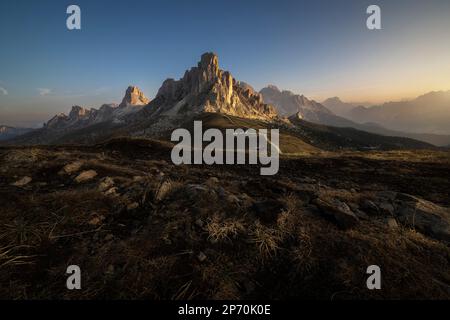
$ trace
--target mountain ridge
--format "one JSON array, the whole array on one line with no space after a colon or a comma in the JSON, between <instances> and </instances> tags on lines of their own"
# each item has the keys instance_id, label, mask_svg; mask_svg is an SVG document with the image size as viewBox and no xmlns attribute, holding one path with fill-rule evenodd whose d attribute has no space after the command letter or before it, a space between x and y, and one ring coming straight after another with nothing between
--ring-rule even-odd
<instances>
[{"instance_id":1,"label":"mountain ridge","mask_svg":"<svg viewBox=\"0 0 450 320\"><path fill-rule=\"evenodd\" d=\"M280 114L296 111L297 119L346 126L352 122L335 115L323 105L302 95L297 95L287 90L281 91L276 86L270 86L258 93L249 84L236 80L229 72L220 69L217 55L209 52L202 55L196 66L188 69L180 80L165 79L153 100L147 99L140 89L132 86L128 87L120 104L104 104L98 109L73 106L68 115L62 113L56 115L45 124L43 128L8 141L8 144L57 144L74 143L89 144L119 136L142 137L156 138L167 135L172 130L186 124L203 114L215 114L225 117L245 118L247 123L256 125L258 121L263 121L267 127L278 127L288 131L287 136L295 136L295 139L287 139L290 143L304 139L315 142L314 134L319 138L325 136L332 141L337 141L341 147L370 148L404 148L405 146L421 148L432 148L433 146L416 141L397 139L395 143L391 143L392 138L379 136L369 135L370 139L377 141L378 145L364 144L364 142L355 140L353 131L337 130L330 128L326 129L328 135L323 135L323 128L305 124L301 121L297 121L297 128L289 125L289 120L279 116L275 106L265 101L268 89L277 97L281 97L291 104ZM309 127L308 137L298 128L298 124ZM341 135L348 140L344 142L333 135ZM328 147L332 147L324 143Z\"/></svg>"},{"instance_id":2,"label":"mountain ridge","mask_svg":"<svg viewBox=\"0 0 450 320\"><path fill-rule=\"evenodd\" d=\"M347 103L330 99L325 100L324 103L330 110L337 110L337 113L344 108L348 111L342 115L353 121L360 123L372 122L380 125L387 129L397 131L401 131L414 134L419 133L446 135L450 135L450 129L448 125L450 122L450 90L442 90L440 91L433 91L425 93L413 99L402 101L391 101L379 105L367 106L357 106L351 108L352 104ZM412 127L415 131L410 131Z\"/></svg>"},{"instance_id":3,"label":"mountain ridge","mask_svg":"<svg viewBox=\"0 0 450 320\"><path fill-rule=\"evenodd\" d=\"M399 130L388 129L377 123L369 123L371 122L362 123L356 122L346 117L338 115L324 105L313 100L310 100L303 95L298 95L286 90L281 90L277 87L273 85L269 85L260 91L265 101L274 105L280 113L287 116L291 116L295 114L298 119L302 119L311 122L319 124L343 128L354 128L359 130L386 136L394 136L410 138L426 142L438 146L444 146L450 144L450 135L444 135L421 133L404 132ZM338 97L334 97L324 101L328 104L333 102L341 104L341 113L343 109L350 110L352 105L341 101ZM361 108L367 108L363 106L358 106L351 110Z\"/></svg>"}]
</instances>

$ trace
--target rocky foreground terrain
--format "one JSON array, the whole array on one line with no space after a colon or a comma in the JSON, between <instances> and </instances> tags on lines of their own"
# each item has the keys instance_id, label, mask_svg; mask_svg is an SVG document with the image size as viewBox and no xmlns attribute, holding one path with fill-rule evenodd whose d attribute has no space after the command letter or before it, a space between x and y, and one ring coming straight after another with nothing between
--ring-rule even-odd
<instances>
[{"instance_id":1,"label":"rocky foreground terrain","mask_svg":"<svg viewBox=\"0 0 450 320\"><path fill-rule=\"evenodd\" d=\"M145 139L122 138L91 146L2 147L0 151L0 299L99 299L103 298L160 299L292 299L309 298L332 299L450 299L450 273L449 152L439 151L335 152L331 151L282 157L278 174L272 177L259 176L259 166L174 166L170 160L171 143ZM66 267L73 264L80 266L82 274L82 290L66 290ZM368 290L366 268L374 264L382 268L382 290Z\"/></svg>"}]
</instances>

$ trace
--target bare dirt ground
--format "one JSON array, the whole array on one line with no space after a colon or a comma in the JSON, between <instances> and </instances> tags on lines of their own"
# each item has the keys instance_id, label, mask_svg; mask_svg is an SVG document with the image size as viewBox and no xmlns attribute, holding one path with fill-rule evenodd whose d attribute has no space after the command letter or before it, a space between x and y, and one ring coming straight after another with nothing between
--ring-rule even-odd
<instances>
[{"instance_id":1,"label":"bare dirt ground","mask_svg":"<svg viewBox=\"0 0 450 320\"><path fill-rule=\"evenodd\" d=\"M259 166L174 166L170 160L170 144L144 140L119 139L100 146L88 147L29 147L0 149L0 299L298 299L305 298L334 299L450 299L449 200L449 153L429 151L411 152L350 152L292 156L281 159L279 174L272 177L259 176ZM82 290L66 290L66 267L73 264L80 266L82 274ZM368 290L366 286L368 265L379 265L382 272L382 290Z\"/></svg>"}]
</instances>

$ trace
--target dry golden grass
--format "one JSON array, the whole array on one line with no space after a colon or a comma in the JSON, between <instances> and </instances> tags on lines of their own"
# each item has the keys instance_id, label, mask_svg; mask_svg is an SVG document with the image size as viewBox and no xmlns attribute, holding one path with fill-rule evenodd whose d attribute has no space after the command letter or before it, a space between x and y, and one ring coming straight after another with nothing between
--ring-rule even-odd
<instances>
[{"instance_id":1,"label":"dry golden grass","mask_svg":"<svg viewBox=\"0 0 450 320\"><path fill-rule=\"evenodd\" d=\"M262 224L258 222L254 225L250 235L250 241L256 245L262 260L268 259L274 257L278 252L280 248L280 244L282 237L279 230L267 227L262 225Z\"/></svg>"},{"instance_id":2,"label":"dry golden grass","mask_svg":"<svg viewBox=\"0 0 450 320\"><path fill-rule=\"evenodd\" d=\"M206 224L206 229L208 233L208 238L212 243L221 242L229 242L233 239L237 239L238 235L244 233L246 230L245 224L242 220L230 219L226 219L222 220L218 215L214 215Z\"/></svg>"},{"instance_id":3,"label":"dry golden grass","mask_svg":"<svg viewBox=\"0 0 450 320\"><path fill-rule=\"evenodd\" d=\"M370 199L378 189L412 193L427 199L434 197L445 204L449 182L444 179L442 162L427 164L391 160L387 166L382 160L370 159L371 154L325 157L313 157L282 160L279 174L274 178L260 177L258 168L242 167L173 166L157 157L139 161L111 150L83 151L73 149L31 151L31 156L48 162L24 163L17 168L4 161L0 161L0 201L0 298L9 299L293 299L305 298L326 299L421 299L425 298L448 299L450 250L447 245L403 226L392 229L374 216L350 230L340 230L333 221L315 210L312 193L321 192L323 196L339 199L349 204L358 204L361 199ZM59 170L66 164L80 159L89 164L86 168L98 170L99 176L83 185L73 183L73 175L58 175ZM70 263L82 266L84 288L80 291L65 290L65 269ZM383 288L380 292L368 291L365 286L365 268L371 264L380 265L383 271ZM285 205L269 219L263 219L251 204L265 200L278 200ZM98 184L106 177L111 177L119 195L114 197L98 191ZM34 179L26 188L15 188L9 184L22 176L24 172ZM383 156L401 159L411 155L399 153ZM127 203L137 201L138 208L127 210ZM409 172L408 179L395 177L399 172ZM204 183L214 176L219 182L215 184ZM435 179L441 184L423 183ZM425 153L418 158L429 161ZM206 258L198 258L201 252Z\"/></svg>"}]
</instances>

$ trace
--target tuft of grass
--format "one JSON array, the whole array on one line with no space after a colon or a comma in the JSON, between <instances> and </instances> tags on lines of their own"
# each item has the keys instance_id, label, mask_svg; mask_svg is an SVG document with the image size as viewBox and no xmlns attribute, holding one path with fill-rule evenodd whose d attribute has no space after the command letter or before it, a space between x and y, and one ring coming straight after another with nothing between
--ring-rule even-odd
<instances>
[{"instance_id":1,"label":"tuft of grass","mask_svg":"<svg viewBox=\"0 0 450 320\"><path fill-rule=\"evenodd\" d=\"M282 238L279 231L275 229L269 228L262 225L261 223L257 222L254 227L251 233L251 242L256 244L260 255L263 260L273 257L276 255L280 248L279 244L281 243Z\"/></svg>"},{"instance_id":2,"label":"tuft of grass","mask_svg":"<svg viewBox=\"0 0 450 320\"><path fill-rule=\"evenodd\" d=\"M20 249L28 248L30 246L8 246L6 247L0 248L0 269L9 266L15 266L29 264L33 264L34 255L27 255L19 253Z\"/></svg>"},{"instance_id":3,"label":"tuft of grass","mask_svg":"<svg viewBox=\"0 0 450 320\"><path fill-rule=\"evenodd\" d=\"M221 242L229 242L233 239L235 239L239 234L244 232L245 228L244 223L240 220L228 219L221 221L217 215L214 215L207 224L206 227L208 234L208 239L214 243Z\"/></svg>"}]
</instances>

